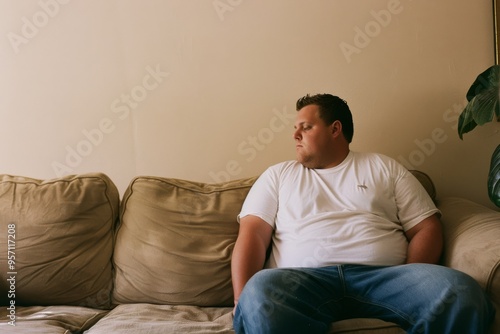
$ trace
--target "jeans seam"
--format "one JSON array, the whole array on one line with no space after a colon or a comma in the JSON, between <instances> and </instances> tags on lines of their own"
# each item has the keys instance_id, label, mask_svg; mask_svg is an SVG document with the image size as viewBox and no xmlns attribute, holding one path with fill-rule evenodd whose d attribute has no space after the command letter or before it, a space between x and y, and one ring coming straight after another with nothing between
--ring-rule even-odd
<instances>
[{"instance_id":1,"label":"jeans seam","mask_svg":"<svg viewBox=\"0 0 500 334\"><path fill-rule=\"evenodd\" d=\"M338 273L339 273L339 280L342 287L342 295L338 298L332 298L328 300L323 303L319 304L316 310L317 313L321 313L321 309L326 305L331 304L329 303L334 302L338 303L339 302L346 297L347 293L347 289L346 287L345 280L343 272L343 266L341 265L336 265Z\"/></svg>"},{"instance_id":2,"label":"jeans seam","mask_svg":"<svg viewBox=\"0 0 500 334\"><path fill-rule=\"evenodd\" d=\"M339 279L342 285L343 295L344 298L347 294L347 290L345 282L345 279L343 271L343 265L337 265L339 275Z\"/></svg>"},{"instance_id":3,"label":"jeans seam","mask_svg":"<svg viewBox=\"0 0 500 334\"><path fill-rule=\"evenodd\" d=\"M408 325L412 325L411 316L407 314L405 313L407 312L401 312L397 309L394 308L390 305L383 303L376 302L362 298L351 296L346 296L346 298L349 298L357 301L361 303L372 305L383 308L392 312L398 316L405 321Z\"/></svg>"}]
</instances>

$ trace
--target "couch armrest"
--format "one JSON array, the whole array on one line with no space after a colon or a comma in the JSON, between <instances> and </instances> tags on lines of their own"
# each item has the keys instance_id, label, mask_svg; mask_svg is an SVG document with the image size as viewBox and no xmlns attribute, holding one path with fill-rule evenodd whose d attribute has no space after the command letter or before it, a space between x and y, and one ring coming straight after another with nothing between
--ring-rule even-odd
<instances>
[{"instance_id":1,"label":"couch armrest","mask_svg":"<svg viewBox=\"0 0 500 334\"><path fill-rule=\"evenodd\" d=\"M465 272L474 278L486 292L497 308L497 314L494 327L500 331L500 216L499 212L462 198L444 198L437 203L442 215L441 219L444 230L444 242L443 265Z\"/></svg>"}]
</instances>

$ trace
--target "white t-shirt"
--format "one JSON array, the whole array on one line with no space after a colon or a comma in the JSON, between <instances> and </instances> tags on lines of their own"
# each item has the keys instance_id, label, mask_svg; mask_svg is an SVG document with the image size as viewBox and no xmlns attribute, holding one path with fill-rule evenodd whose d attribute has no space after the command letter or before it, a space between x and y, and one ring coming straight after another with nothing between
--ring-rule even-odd
<instances>
[{"instance_id":1,"label":"white t-shirt","mask_svg":"<svg viewBox=\"0 0 500 334\"><path fill-rule=\"evenodd\" d=\"M426 218L439 212L423 187L417 179L395 160L383 155L371 153L360 153L351 151L340 165L327 169L310 169L295 161L287 161L268 168L258 179L248 194L238 218L248 215L258 216L274 228L271 254L265 267L320 267L346 263L374 265L395 265L405 263L408 243L403 231L407 231Z\"/></svg>"}]
</instances>

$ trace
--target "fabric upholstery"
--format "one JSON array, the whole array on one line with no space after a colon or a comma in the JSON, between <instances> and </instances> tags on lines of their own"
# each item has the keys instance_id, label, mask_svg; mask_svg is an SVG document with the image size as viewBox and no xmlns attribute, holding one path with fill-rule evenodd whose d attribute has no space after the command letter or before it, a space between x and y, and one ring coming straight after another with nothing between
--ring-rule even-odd
<instances>
[{"instance_id":1,"label":"fabric upholstery","mask_svg":"<svg viewBox=\"0 0 500 334\"><path fill-rule=\"evenodd\" d=\"M255 179L251 178L216 184L208 184L176 179L153 177L136 177L130 184L124 195L120 216L120 225L117 233L114 260L116 271L113 299L117 304L130 303L182 304L200 306L228 306L233 304L233 297L230 270L230 259L239 228L236 218L241 208L242 203Z\"/></svg>"},{"instance_id":2,"label":"fabric upholstery","mask_svg":"<svg viewBox=\"0 0 500 334\"><path fill-rule=\"evenodd\" d=\"M185 305L164 305L138 304L127 304L119 305L89 330L85 334L106 334L110 333L133 334L142 333L153 334L174 333L207 334L205 333L235 334L232 325L232 307L201 307ZM330 329L329 334L352 333L362 334L367 333L400 334L405 333L401 328L394 324L376 319L351 319L334 323Z\"/></svg>"},{"instance_id":3,"label":"fabric upholstery","mask_svg":"<svg viewBox=\"0 0 500 334\"><path fill-rule=\"evenodd\" d=\"M217 184L207 184L183 180L144 176L133 179L126 191L119 210L119 195L111 180L103 174L92 173L44 181L0 174L0 303L8 304L6 278L7 238L8 224L15 224L16 244L16 327L8 325L8 309L0 306L0 333L83 333L90 334L113 333L233 333L231 312L233 301L230 270L230 258L239 227L236 218L245 197L256 177ZM474 277L490 296L498 310L492 333L500 333L500 242L500 213L461 198L445 198L436 202L441 211L445 237L444 265L463 271ZM350 319L333 323L329 333L405 333L397 325L374 319ZM434 185L427 174L411 170L434 200L436 194ZM111 290L116 307L111 310L98 308L110 308ZM119 216L119 227L114 228ZM112 263L116 266L113 276Z\"/></svg>"},{"instance_id":4,"label":"fabric upholstery","mask_svg":"<svg viewBox=\"0 0 500 334\"><path fill-rule=\"evenodd\" d=\"M0 308L0 333L19 334L60 334L81 333L92 326L109 311L75 306L30 306L28 307L20 307L16 309L16 319L15 326L9 325L7 321L8 311L5 307Z\"/></svg>"},{"instance_id":5,"label":"fabric upholstery","mask_svg":"<svg viewBox=\"0 0 500 334\"><path fill-rule=\"evenodd\" d=\"M151 334L178 333L201 334L211 333L226 334L234 334L232 327L232 308L228 307L202 307L183 305L164 305L142 304L124 304L118 306L114 309L104 318L92 327L86 334L107 334L111 333L130 334L144 333Z\"/></svg>"},{"instance_id":6,"label":"fabric upholstery","mask_svg":"<svg viewBox=\"0 0 500 334\"><path fill-rule=\"evenodd\" d=\"M498 212L466 199L449 197L438 201L438 207L442 213L441 219L444 229L445 250L443 256L443 265L465 272L476 280L486 292L494 303L497 310L494 327L500 333L500 216Z\"/></svg>"},{"instance_id":7,"label":"fabric upholstery","mask_svg":"<svg viewBox=\"0 0 500 334\"><path fill-rule=\"evenodd\" d=\"M8 298L7 273L15 271L15 299L16 305L72 305L105 308L109 308L112 277L113 226L118 216L119 196L117 189L110 179L104 174L95 173L76 176L70 176L49 180L41 180L17 176L0 175L0 264L0 301L3 306L10 302ZM7 268L7 252L8 246L7 233L9 225L15 225L15 268Z\"/></svg>"}]
</instances>

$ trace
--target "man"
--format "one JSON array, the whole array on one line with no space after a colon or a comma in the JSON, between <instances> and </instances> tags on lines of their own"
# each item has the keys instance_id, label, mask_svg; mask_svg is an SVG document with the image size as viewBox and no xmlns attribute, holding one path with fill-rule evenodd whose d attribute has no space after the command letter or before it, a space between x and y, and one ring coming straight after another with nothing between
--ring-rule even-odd
<instances>
[{"instance_id":1,"label":"man","mask_svg":"<svg viewBox=\"0 0 500 334\"><path fill-rule=\"evenodd\" d=\"M400 164L383 155L352 152L349 147L353 134L352 115L345 101L328 93L304 97L298 100L294 135L297 161L287 161L271 167L262 174L249 192L239 216L240 228L232 259L232 276L235 301L234 328L237 333L327 333L332 322L348 318L377 318L398 324L409 333L486 333L494 314L494 309L474 279L463 273L436 264L440 258L443 243L439 212L419 182Z\"/></svg>"}]
</instances>

